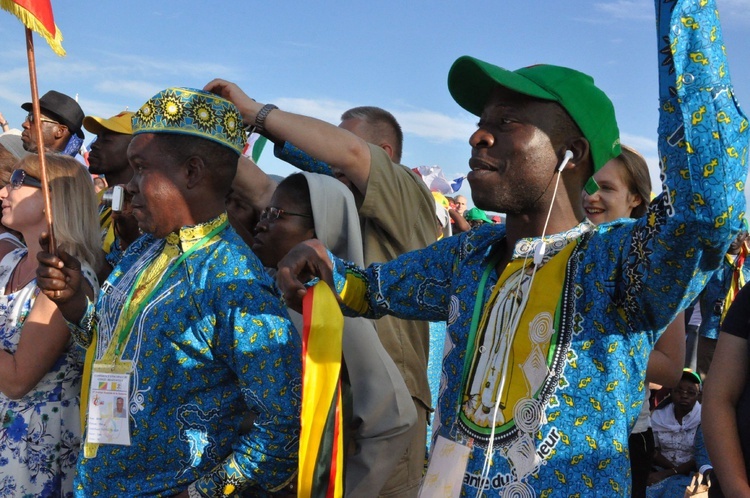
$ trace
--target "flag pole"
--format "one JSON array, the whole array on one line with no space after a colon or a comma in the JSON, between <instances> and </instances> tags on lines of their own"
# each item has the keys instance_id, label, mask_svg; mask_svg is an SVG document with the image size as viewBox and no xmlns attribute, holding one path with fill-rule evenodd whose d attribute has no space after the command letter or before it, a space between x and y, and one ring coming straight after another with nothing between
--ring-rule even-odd
<instances>
[{"instance_id":1,"label":"flag pole","mask_svg":"<svg viewBox=\"0 0 750 498\"><path fill-rule=\"evenodd\" d=\"M52 213L50 192L47 175L44 143L42 133L42 129L41 112L39 100L36 69L34 47L32 30L26 27L26 40L32 102L33 124L35 130L41 173L42 192L43 194L45 215L47 223L47 229L49 236L49 252L56 254L56 246L53 228L53 217Z\"/></svg>"}]
</instances>

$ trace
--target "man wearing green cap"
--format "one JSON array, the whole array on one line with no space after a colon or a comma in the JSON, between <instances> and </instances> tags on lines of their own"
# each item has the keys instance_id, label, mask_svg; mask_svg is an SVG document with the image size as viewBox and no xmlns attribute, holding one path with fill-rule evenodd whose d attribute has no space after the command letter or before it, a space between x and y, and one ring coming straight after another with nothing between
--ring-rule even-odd
<instances>
[{"instance_id":1,"label":"man wearing green cap","mask_svg":"<svg viewBox=\"0 0 750 498\"><path fill-rule=\"evenodd\" d=\"M297 465L301 355L297 334L261 263L228 224L224 202L246 140L239 113L231 102L201 90L171 87L150 98L132 118L133 137L128 148L128 159L134 175L127 185L134 216L144 234L129 246L105 283L95 303L90 302L80 290L80 263L60 249L60 257L43 254L37 284L61 309L77 342L87 348L81 406L86 407L84 451L78 461L75 488L81 496L229 496L244 490L253 496L277 491L292 482ZM243 419L252 410L255 423L247 433L241 430ZM124 397L127 417L116 417L117 398Z\"/></svg>"},{"instance_id":2,"label":"man wearing green cap","mask_svg":"<svg viewBox=\"0 0 750 498\"><path fill-rule=\"evenodd\" d=\"M581 206L581 190L597 188L590 180L594 171L621 152L612 102L583 73L555 66L535 66L512 72L470 57L458 58L449 73L449 89L458 103L481 118L471 139L470 180L474 204L483 209L507 213L505 226L490 224L363 270L330 256L320 244L310 240L294 248L279 265L277 280L289 304L305 293L304 282L312 275L325 279L339 290L347 313L376 317L389 313L406 319L443 320L448 324L440 399L435 419L435 440L421 496L628 496L630 484L627 439L643 400L644 376L649 353L662 330L693 300L710 271L716 268L741 222L749 124L733 99L715 5L711 0L657 1L661 96L660 154L665 170L665 190L642 220L624 220L596 227L586 221ZM250 122L256 105L243 99L235 87L223 87ZM264 124L272 134L277 123L272 112ZM680 21L685 17L695 21L689 29Z\"/></svg>"},{"instance_id":3,"label":"man wearing green cap","mask_svg":"<svg viewBox=\"0 0 750 498\"><path fill-rule=\"evenodd\" d=\"M484 210L480 209L476 207L472 207L472 208L465 211L464 217L469 223L472 228L478 227L485 223L492 223L492 220L490 220Z\"/></svg>"}]
</instances>

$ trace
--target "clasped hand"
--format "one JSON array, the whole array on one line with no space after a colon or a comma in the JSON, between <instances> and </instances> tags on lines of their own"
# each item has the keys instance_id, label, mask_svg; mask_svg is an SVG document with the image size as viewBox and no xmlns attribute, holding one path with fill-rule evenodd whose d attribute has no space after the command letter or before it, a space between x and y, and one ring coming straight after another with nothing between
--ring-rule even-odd
<instances>
[{"instance_id":1,"label":"clasped hand","mask_svg":"<svg viewBox=\"0 0 750 498\"><path fill-rule=\"evenodd\" d=\"M279 262L276 277L277 284L287 305L296 311L301 312L302 308L302 300L307 291L305 284L314 278L318 278L328 284L331 289L335 290L333 279L333 264L324 245L318 239L311 239L297 245Z\"/></svg>"},{"instance_id":2,"label":"clasped hand","mask_svg":"<svg viewBox=\"0 0 750 498\"><path fill-rule=\"evenodd\" d=\"M86 307L86 296L82 289L82 282L81 264L78 259L57 247L57 255L49 253L49 235L45 232L40 235L40 242L42 249L37 256L39 264L37 271L37 285L43 294L57 305L67 321L74 323L78 323L84 315Z\"/></svg>"}]
</instances>

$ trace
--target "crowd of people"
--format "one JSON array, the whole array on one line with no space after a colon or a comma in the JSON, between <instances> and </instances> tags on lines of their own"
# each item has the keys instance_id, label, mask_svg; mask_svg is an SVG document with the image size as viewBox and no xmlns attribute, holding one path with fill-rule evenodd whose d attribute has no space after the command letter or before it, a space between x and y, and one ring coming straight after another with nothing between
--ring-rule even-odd
<instances>
[{"instance_id":1,"label":"crowd of people","mask_svg":"<svg viewBox=\"0 0 750 498\"><path fill-rule=\"evenodd\" d=\"M233 83L217 78L201 89L169 87L137 107L110 117L87 115L73 98L51 89L40 97L41 115L30 112L18 131L0 115L0 200L3 206L0 239L0 496L310 496L310 483L298 480L303 383L302 300L311 284L322 280L338 293L344 315L341 383L344 443L342 495L353 497L551 496L682 496L696 473L713 496L750 497L750 408L748 246L744 194L748 149L748 120L734 100L716 8L712 0L656 1L659 46L661 194L654 195L646 161L637 151L621 143L614 106L590 76L566 67L539 64L512 71L467 55L455 61L448 74L448 89L459 106L480 118L470 140L469 181L473 201L431 192L418 173L401 164L404 134L391 112L367 105L345 111L338 126L259 102ZM262 170L245 152L249 133L266 136L278 157L303 171L281 179ZM97 137L83 158L84 129Z\"/></svg>"}]
</instances>

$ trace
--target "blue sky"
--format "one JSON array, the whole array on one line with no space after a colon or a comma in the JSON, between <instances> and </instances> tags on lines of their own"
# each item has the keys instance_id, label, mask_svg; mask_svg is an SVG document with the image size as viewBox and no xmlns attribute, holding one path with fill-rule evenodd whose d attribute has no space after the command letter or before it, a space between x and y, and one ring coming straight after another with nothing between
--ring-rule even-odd
<instances>
[{"instance_id":1,"label":"blue sky","mask_svg":"<svg viewBox=\"0 0 750 498\"><path fill-rule=\"evenodd\" d=\"M511 0L444 2L409 1L287 2L164 0L118 2L86 0L53 1L56 21L64 36L65 58L56 57L40 37L35 37L40 94L52 88L73 96L77 94L86 115L110 116L128 107L133 111L155 93L168 86L200 87L216 76L236 82L254 99L338 124L340 112L357 105L376 105L392 111L405 130L404 165L440 165L449 177L468 172L469 138L477 119L461 109L449 96L446 83L448 68L458 56L469 54L511 69L538 63L566 65L591 74L616 105L623 143L635 146L648 158L655 175L657 112L656 46L653 2L646 0ZM30 95L22 24L12 16L0 10L0 110L13 127L19 128L25 114L19 107ZM750 32L750 0L718 0L735 91L740 101L750 107L750 65L747 37ZM266 172L285 175L293 170L266 151L259 162Z\"/></svg>"}]
</instances>

